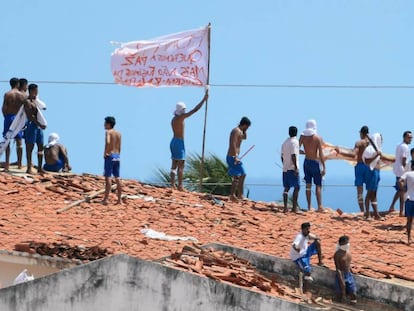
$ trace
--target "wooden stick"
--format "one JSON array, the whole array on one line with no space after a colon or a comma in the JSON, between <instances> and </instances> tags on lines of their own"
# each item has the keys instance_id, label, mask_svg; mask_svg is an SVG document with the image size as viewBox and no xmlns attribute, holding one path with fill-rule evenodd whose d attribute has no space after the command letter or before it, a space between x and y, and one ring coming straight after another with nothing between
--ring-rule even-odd
<instances>
[{"instance_id":1,"label":"wooden stick","mask_svg":"<svg viewBox=\"0 0 414 311\"><path fill-rule=\"evenodd\" d=\"M65 207L58 210L57 211L56 213L59 214L68 210L72 208L81 204L81 203L88 202L92 199L105 192L105 189L101 189L91 194L80 200L74 202ZM112 185L111 187L111 191L116 189L117 185Z\"/></svg>"},{"instance_id":2,"label":"wooden stick","mask_svg":"<svg viewBox=\"0 0 414 311\"><path fill-rule=\"evenodd\" d=\"M240 160L248 154L255 146L256 145L252 145L243 155L239 157L239 161Z\"/></svg>"}]
</instances>

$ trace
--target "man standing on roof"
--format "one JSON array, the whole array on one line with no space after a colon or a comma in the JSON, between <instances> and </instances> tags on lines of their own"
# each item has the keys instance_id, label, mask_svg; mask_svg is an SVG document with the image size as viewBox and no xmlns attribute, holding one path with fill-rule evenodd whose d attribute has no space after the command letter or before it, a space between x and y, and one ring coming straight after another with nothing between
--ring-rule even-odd
<instances>
[{"instance_id":1,"label":"man standing on roof","mask_svg":"<svg viewBox=\"0 0 414 311\"><path fill-rule=\"evenodd\" d=\"M110 192L111 188L111 177L114 176L117 186L117 198L118 196L117 204L122 204L122 186L120 178L120 163L121 141L121 133L114 129L116 122L115 117L109 116L105 118L104 126L105 130L104 166L105 188L105 193L104 198L102 202L103 205L107 205Z\"/></svg>"},{"instance_id":2,"label":"man standing on roof","mask_svg":"<svg viewBox=\"0 0 414 311\"><path fill-rule=\"evenodd\" d=\"M5 136L14 120L17 114L24 102L27 97L19 91L19 79L13 77L10 81L11 90L5 93L3 102L2 111L4 118L4 122L3 137ZM19 170L22 166L22 155L23 151L22 146L22 142L23 132L19 132L14 138L16 142L17 160ZM9 171L10 161L10 146L8 145L5 152L6 154L5 171Z\"/></svg>"},{"instance_id":3,"label":"man standing on roof","mask_svg":"<svg viewBox=\"0 0 414 311\"><path fill-rule=\"evenodd\" d=\"M299 143L297 137L297 128L294 126L289 126L289 136L282 145L281 156L281 160L283 164L283 182L284 190L283 194L284 208L284 212L287 213L288 211L287 203L288 199L288 193L291 187L294 188L292 200L292 211L297 213L298 205L298 194L300 189L299 178Z\"/></svg>"},{"instance_id":4,"label":"man standing on roof","mask_svg":"<svg viewBox=\"0 0 414 311\"><path fill-rule=\"evenodd\" d=\"M297 234L290 251L290 256L291 260L297 264L299 268L305 275L304 279L308 281L313 281L311 274L311 270L310 258L314 255L318 254L318 266L325 266L322 259L322 253L321 249L320 238L310 232L311 224L308 222L306 222L301 224L301 232ZM310 244L309 243L310 241L314 241Z\"/></svg>"},{"instance_id":5,"label":"man standing on roof","mask_svg":"<svg viewBox=\"0 0 414 311\"><path fill-rule=\"evenodd\" d=\"M407 171L407 166L409 154L409 149L408 145L411 143L413 136L411 131L405 131L403 134L403 142L396 147L395 160L393 167L393 171L396 177L396 181L395 186L396 191L389 209L389 212L393 212L395 204L399 199L400 203L400 212L399 214L401 218L403 216L404 198L404 189L399 187L399 180L402 175Z\"/></svg>"},{"instance_id":6,"label":"man standing on roof","mask_svg":"<svg viewBox=\"0 0 414 311\"><path fill-rule=\"evenodd\" d=\"M19 81L19 91L23 93L25 95L27 94L28 86L28 80L24 78L20 78Z\"/></svg>"},{"instance_id":7,"label":"man standing on roof","mask_svg":"<svg viewBox=\"0 0 414 311\"><path fill-rule=\"evenodd\" d=\"M325 174L325 161L322 148L323 144L323 139L317 133L317 126L315 120L308 120L306 123L306 127L301 136L299 142L299 146L304 146L304 150L305 158L303 165L306 185L306 197L308 206L308 210L312 210L311 201L311 195L312 179L316 187L316 195L318 207L318 211L324 211L322 204L321 193L322 183L322 179ZM322 170L320 169L322 164Z\"/></svg>"},{"instance_id":8,"label":"man standing on roof","mask_svg":"<svg viewBox=\"0 0 414 311\"><path fill-rule=\"evenodd\" d=\"M336 287L337 297L340 302L342 302L346 295L350 296L351 301L352 305L356 303L356 286L351 267L352 257L350 251L350 245L348 236L341 236L339 239L337 249L334 255L334 259L336 270L336 281L335 279Z\"/></svg>"},{"instance_id":9,"label":"man standing on roof","mask_svg":"<svg viewBox=\"0 0 414 311\"><path fill-rule=\"evenodd\" d=\"M228 173L232 178L232 183L230 197L230 201L236 202L243 199L244 181L245 183L246 174L242 163L239 157L241 144L243 140L247 139L247 131L251 124L251 121L247 117L243 117L240 122L238 126L233 129L230 134L229 146L226 161L228 165Z\"/></svg>"},{"instance_id":10,"label":"man standing on roof","mask_svg":"<svg viewBox=\"0 0 414 311\"><path fill-rule=\"evenodd\" d=\"M403 191L407 193L407 199L405 203L405 217L407 218L406 229L408 240L408 245L410 245L412 241L411 238L411 231L414 214L414 171L412 166L411 171L406 172L400 177L399 182L400 187Z\"/></svg>"},{"instance_id":11,"label":"man standing on roof","mask_svg":"<svg viewBox=\"0 0 414 311\"><path fill-rule=\"evenodd\" d=\"M173 132L173 137L170 143L170 147L172 163L171 168L170 176L172 189L175 190L176 189L175 180L176 174L178 178L178 190L182 191L184 190L183 183L183 174L185 162L185 152L184 137L185 119L197 112L208 99L208 91L207 89L203 98L198 105L195 106L191 111L187 112L185 111L186 107L184 103L180 102L176 104L176 109L174 113L174 117L172 118L171 125Z\"/></svg>"},{"instance_id":12,"label":"man standing on roof","mask_svg":"<svg viewBox=\"0 0 414 311\"><path fill-rule=\"evenodd\" d=\"M360 140L357 141L352 152L346 152L342 149L336 146L336 152L341 155L346 157L350 160L356 160L357 164L356 164L354 169L355 173L355 185L357 188L357 194L358 204L361 212L363 213L364 211L363 185L366 184L366 180L369 168L363 161L362 156L366 148L369 144L368 136L369 132L368 126L363 125L360 130Z\"/></svg>"},{"instance_id":13,"label":"man standing on roof","mask_svg":"<svg viewBox=\"0 0 414 311\"><path fill-rule=\"evenodd\" d=\"M27 162L27 174L33 174L32 167L32 154L35 144L37 144L38 166L38 173L44 173L42 166L43 158L44 140L44 136L43 131L47 126L40 124L37 117L38 113L38 108L36 103L36 99L38 94L38 86L35 84L30 84L28 88L29 92L29 98L24 102L25 112L28 119L27 127L25 131L26 152Z\"/></svg>"}]
</instances>

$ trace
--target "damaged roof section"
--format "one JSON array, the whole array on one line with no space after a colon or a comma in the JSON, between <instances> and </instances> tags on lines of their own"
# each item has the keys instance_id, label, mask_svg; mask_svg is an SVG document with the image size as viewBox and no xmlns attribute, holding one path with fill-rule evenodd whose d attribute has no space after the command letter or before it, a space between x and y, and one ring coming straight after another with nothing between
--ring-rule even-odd
<instances>
[{"instance_id":1,"label":"damaged roof section","mask_svg":"<svg viewBox=\"0 0 414 311\"><path fill-rule=\"evenodd\" d=\"M151 229L156 232L175 237L192 237L202 244L218 242L261 252L288 259L290 246L302 223L309 220L312 224L312 231L321 237L326 264L333 270L334 266L332 258L338 238L344 234L350 236L353 256L353 268L356 273L376 278L398 278L414 282L414 254L406 243L405 219L394 214L386 216L384 221L367 222L355 215L345 213L340 215L333 211L326 213L307 212L300 214L283 214L280 207L275 204L245 200L241 203L229 203L225 198L195 193L173 192L168 189L143 184L133 180L123 180L125 197L123 205L100 205L102 195L96 193L104 189L104 178L92 175L51 175L23 177L0 173L0 249L13 250L16 244L30 242L52 246L56 243L75 248L80 246L89 248L98 247L106 251L104 255L124 253L145 259L157 259L181 250L186 245L191 245L192 240L165 240L149 237L142 233L141 229ZM348 204L355 204L353 197Z\"/></svg>"}]
</instances>

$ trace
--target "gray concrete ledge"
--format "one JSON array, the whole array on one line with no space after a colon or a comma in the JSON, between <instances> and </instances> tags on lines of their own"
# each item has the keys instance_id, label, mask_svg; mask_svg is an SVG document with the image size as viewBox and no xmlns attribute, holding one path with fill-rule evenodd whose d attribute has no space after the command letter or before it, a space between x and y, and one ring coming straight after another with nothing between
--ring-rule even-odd
<instances>
[{"instance_id":1,"label":"gray concrete ledge","mask_svg":"<svg viewBox=\"0 0 414 311\"><path fill-rule=\"evenodd\" d=\"M363 297L385 303L396 307L402 310L410 311L414 310L414 289L412 288L390 283L358 275L355 275L358 290L357 295ZM217 250L221 250L232 253L241 258L247 260L261 270L271 272L290 277L296 278L298 272L298 268L291 260L280 258L257 252L218 243L214 243L203 246L203 248L212 248ZM313 266L313 271L312 275L314 279L314 283L327 287L334 288L335 276L336 272L328 269L317 266Z\"/></svg>"}]
</instances>

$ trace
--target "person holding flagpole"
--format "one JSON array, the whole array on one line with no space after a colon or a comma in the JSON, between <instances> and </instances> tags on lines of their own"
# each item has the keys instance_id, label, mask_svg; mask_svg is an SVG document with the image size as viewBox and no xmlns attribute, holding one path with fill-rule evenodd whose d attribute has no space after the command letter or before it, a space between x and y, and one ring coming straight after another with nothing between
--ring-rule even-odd
<instances>
[{"instance_id":1,"label":"person holding flagpole","mask_svg":"<svg viewBox=\"0 0 414 311\"><path fill-rule=\"evenodd\" d=\"M172 118L171 125L173 133L173 137L170 143L170 147L171 155L172 162L170 175L171 183L171 188L176 191L177 187L175 181L177 175L178 185L178 191L184 191L183 182L183 174L185 162L185 148L184 139L185 119L191 116L198 111L207 100L208 98L208 89L206 89L205 95L198 105L197 105L190 111L186 113L186 106L183 102L179 102L176 104L176 108L174 112L174 117Z\"/></svg>"}]
</instances>

